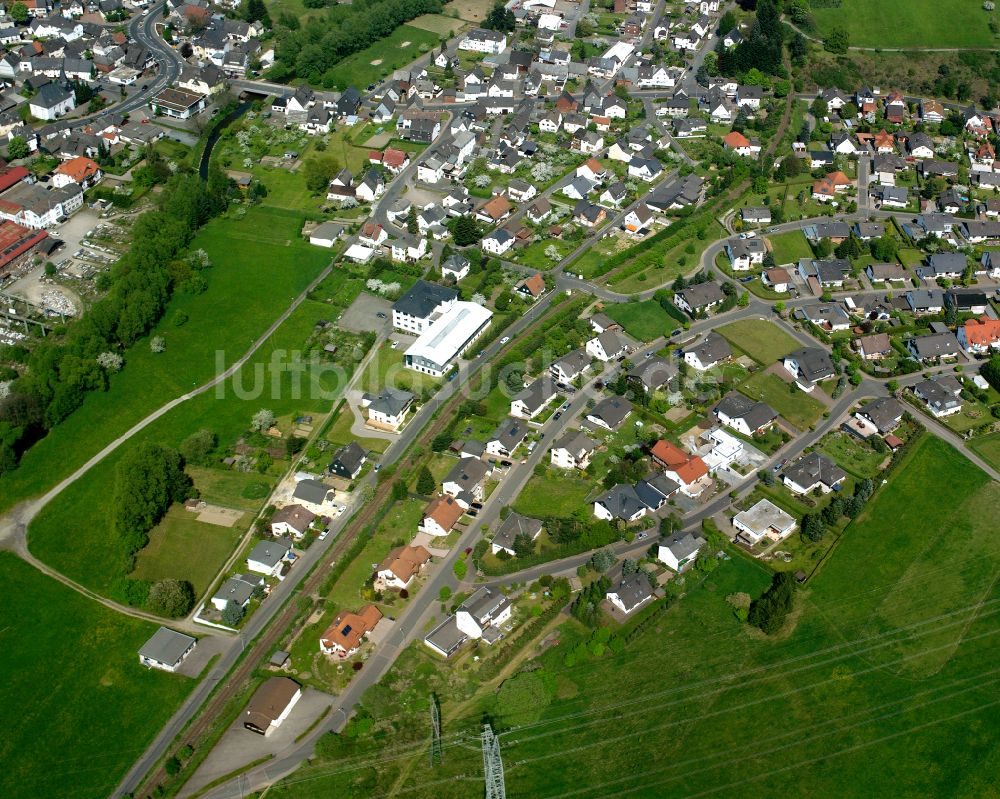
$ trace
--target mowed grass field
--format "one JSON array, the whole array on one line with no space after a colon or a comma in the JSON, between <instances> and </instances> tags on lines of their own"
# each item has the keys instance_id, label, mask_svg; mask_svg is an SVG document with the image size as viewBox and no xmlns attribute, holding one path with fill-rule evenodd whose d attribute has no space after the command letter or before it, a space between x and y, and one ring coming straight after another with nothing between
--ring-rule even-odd
<instances>
[{"instance_id":1,"label":"mowed grass field","mask_svg":"<svg viewBox=\"0 0 1000 799\"><path fill-rule=\"evenodd\" d=\"M653 621L619 654L566 656L589 634L571 621L528 652L540 669L545 697L534 702L534 719L500 733L508 795L530 797L771 797L992 796L1000 746L998 724L1000 675L995 656L1000 629L1000 540L991 524L1000 489L952 448L928 435L844 535L825 566L798 595L792 621L778 634L768 638L738 622L725 598L736 591L758 596L771 578L763 565L736 555L699 584L691 577L684 597ZM462 703L463 684L456 673L454 692L441 695L446 751L442 765L428 769L425 736L409 733L411 761L383 757L410 731L395 707L375 718L379 733L348 749L349 758L318 759L268 791L273 798L309 799L335 795L387 795L463 799L481 791L482 758L474 740L485 710L498 726L495 681L479 686L473 700ZM413 680L425 679L420 657L414 657ZM928 481L949 474L937 492L927 491Z\"/></svg>"},{"instance_id":2,"label":"mowed grass field","mask_svg":"<svg viewBox=\"0 0 1000 799\"><path fill-rule=\"evenodd\" d=\"M767 241L771 244L771 249L776 265L795 264L802 258L811 258L813 254L808 242L801 231L792 231L767 237Z\"/></svg>"},{"instance_id":3,"label":"mowed grass field","mask_svg":"<svg viewBox=\"0 0 1000 799\"><path fill-rule=\"evenodd\" d=\"M111 523L116 466L126 449L148 440L177 447L187 436L204 428L214 431L224 446L235 441L248 427L255 411L268 407L280 420L293 414L329 411L331 399L313 391L307 375L296 391L293 372L271 369L271 359L301 346L317 320L329 318L329 307L322 303L306 299L239 373L216 389L176 406L94 467L45 507L29 528L29 543L32 553L71 578L104 593L121 568ZM179 558L189 567L191 582L220 567L231 549L207 543L192 553L179 544L163 542L145 557L154 557L157 551L172 557L142 568L158 572L183 572ZM331 396L337 387L333 372L328 372L321 388ZM189 540L192 534L181 524L177 531L182 540ZM204 534L218 541L215 527L198 525L209 529ZM236 535L231 531L223 531L222 536Z\"/></svg>"},{"instance_id":4,"label":"mowed grass field","mask_svg":"<svg viewBox=\"0 0 1000 799\"><path fill-rule=\"evenodd\" d=\"M971 3L966 0L881 0L873 3L862 0L843 0L837 8L814 8L812 12L820 31L824 33L837 27L844 27L850 33L850 46L892 48L988 48L996 45L997 39L990 31L988 25L990 14L983 10L981 3Z\"/></svg>"},{"instance_id":5,"label":"mowed grass field","mask_svg":"<svg viewBox=\"0 0 1000 799\"><path fill-rule=\"evenodd\" d=\"M776 325L761 320L751 319L738 321L719 327L716 331L726 338L731 344L744 352L763 366L769 366L798 347L797 341Z\"/></svg>"},{"instance_id":6,"label":"mowed grass field","mask_svg":"<svg viewBox=\"0 0 1000 799\"><path fill-rule=\"evenodd\" d=\"M741 392L751 398L765 402L798 429L803 430L817 421L825 409L822 403L771 373L761 371L757 373L739 387Z\"/></svg>"},{"instance_id":7,"label":"mowed grass field","mask_svg":"<svg viewBox=\"0 0 1000 799\"><path fill-rule=\"evenodd\" d=\"M441 35L406 24L399 27L391 34L365 49L344 58L328 72L337 87L342 90L351 84L363 92L367 85L377 81L408 64L423 53L429 52L440 41Z\"/></svg>"},{"instance_id":8,"label":"mowed grass field","mask_svg":"<svg viewBox=\"0 0 1000 799\"><path fill-rule=\"evenodd\" d=\"M7 799L38 799L42 797L108 797L127 767L140 755L151 739L195 684L189 678L140 667L136 653L157 627L117 614L43 575L11 554L0 552L0 573L5 589L3 620L0 624L0 663L5 676L0 691L0 715L5 733L0 740L0 794Z\"/></svg>"},{"instance_id":9,"label":"mowed grass field","mask_svg":"<svg viewBox=\"0 0 1000 799\"><path fill-rule=\"evenodd\" d=\"M41 494L161 405L201 384L235 361L329 262L330 253L311 246L298 236L302 221L300 215L262 206L250 209L243 219L221 218L212 221L197 234L191 249L205 248L214 266L207 272L208 289L201 295L176 294L152 335L162 335L167 343L165 353L153 354L145 338L125 354L125 369L112 377L109 391L89 393L82 407L25 453L19 468L0 477L0 511L27 497ZM175 324L183 314L189 319L181 325Z\"/></svg>"},{"instance_id":10,"label":"mowed grass field","mask_svg":"<svg viewBox=\"0 0 1000 799\"><path fill-rule=\"evenodd\" d=\"M648 342L667 334L680 323L665 311L656 300L648 300L640 302L633 302L617 304L610 304L605 307L605 312L608 316L621 324L628 334L643 342Z\"/></svg>"}]
</instances>

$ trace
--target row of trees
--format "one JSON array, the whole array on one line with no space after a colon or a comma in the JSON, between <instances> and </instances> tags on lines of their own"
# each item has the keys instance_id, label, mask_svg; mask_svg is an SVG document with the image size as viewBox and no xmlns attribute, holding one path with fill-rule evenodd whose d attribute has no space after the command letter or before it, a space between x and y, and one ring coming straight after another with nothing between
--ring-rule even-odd
<instances>
[{"instance_id":1,"label":"row of trees","mask_svg":"<svg viewBox=\"0 0 1000 799\"><path fill-rule=\"evenodd\" d=\"M789 572L779 572L774 575L771 586L765 591L763 595L750 604L748 616L748 622L757 627L767 634L773 634L781 628L793 604L795 585L794 577Z\"/></svg>"},{"instance_id":2,"label":"row of trees","mask_svg":"<svg viewBox=\"0 0 1000 799\"><path fill-rule=\"evenodd\" d=\"M172 503L184 501L193 494L192 479L185 473L183 457L176 449L157 444L146 442L126 452L117 465L113 500L113 525L124 554L123 573L131 572L134 565L134 555L148 543L148 533L162 518Z\"/></svg>"},{"instance_id":3,"label":"row of trees","mask_svg":"<svg viewBox=\"0 0 1000 799\"><path fill-rule=\"evenodd\" d=\"M802 534L811 541L817 542L823 538L828 528L834 526L843 515L852 520L859 515L874 491L874 482L870 479L865 479L857 484L853 495L849 497L835 496L821 512L813 514L806 514L802 520Z\"/></svg>"},{"instance_id":4,"label":"row of trees","mask_svg":"<svg viewBox=\"0 0 1000 799\"><path fill-rule=\"evenodd\" d=\"M147 333L162 315L175 285L174 274L188 273L176 267L197 228L226 207L233 190L232 181L215 168L205 184L193 173L171 175L158 197L158 207L140 216L133 225L131 250L112 268L108 293L91 307L83 318L36 345L26 362L26 374L11 385L10 393L0 404L0 472L14 468L20 452L47 430L59 424L77 409L89 391L107 389L111 370L98 361L101 354L125 350Z\"/></svg>"},{"instance_id":5,"label":"row of trees","mask_svg":"<svg viewBox=\"0 0 1000 799\"><path fill-rule=\"evenodd\" d=\"M441 13L443 7L442 0L376 0L353 3L351 13L344 14L339 8L325 16L311 18L299 30L286 29L280 33L275 52L276 62L270 74L272 79L282 81L297 77L333 87L332 76L326 74L345 57L364 49L391 34L399 26L423 14Z\"/></svg>"}]
</instances>

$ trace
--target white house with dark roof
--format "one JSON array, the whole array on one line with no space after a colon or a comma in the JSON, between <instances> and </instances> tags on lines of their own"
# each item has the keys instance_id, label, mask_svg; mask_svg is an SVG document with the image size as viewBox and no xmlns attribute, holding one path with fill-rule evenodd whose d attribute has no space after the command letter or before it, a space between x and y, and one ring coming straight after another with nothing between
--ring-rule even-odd
<instances>
[{"instance_id":1,"label":"white house with dark roof","mask_svg":"<svg viewBox=\"0 0 1000 799\"><path fill-rule=\"evenodd\" d=\"M737 392L731 392L716 405L714 413L721 423L742 434L748 436L763 433L778 419L778 413L765 403L753 400Z\"/></svg>"},{"instance_id":2,"label":"white house with dark roof","mask_svg":"<svg viewBox=\"0 0 1000 799\"><path fill-rule=\"evenodd\" d=\"M795 379L796 385L804 391L809 392L813 391L816 383L834 376L835 372L829 353L819 347L802 347L784 357L783 362L785 368Z\"/></svg>"},{"instance_id":3,"label":"white house with dark roof","mask_svg":"<svg viewBox=\"0 0 1000 799\"><path fill-rule=\"evenodd\" d=\"M847 475L844 471L825 455L814 451L803 456L798 460L786 467L782 476L783 484L795 493L800 494L806 494L817 488L827 494L841 484Z\"/></svg>"},{"instance_id":4,"label":"white house with dark roof","mask_svg":"<svg viewBox=\"0 0 1000 799\"><path fill-rule=\"evenodd\" d=\"M376 395L365 394L362 398L362 407L367 409L368 421L374 426L396 431L400 428L414 400L414 395L410 392L390 387L385 387Z\"/></svg>"},{"instance_id":5,"label":"white house with dark roof","mask_svg":"<svg viewBox=\"0 0 1000 799\"><path fill-rule=\"evenodd\" d=\"M716 332L710 332L698 343L684 349L684 361L691 367L699 371L710 369L732 357L732 350L727 340Z\"/></svg>"},{"instance_id":6,"label":"white house with dark roof","mask_svg":"<svg viewBox=\"0 0 1000 799\"><path fill-rule=\"evenodd\" d=\"M453 307L458 298L458 293L456 289L432 283L419 279L392 307L392 322L394 328L413 334L420 334L435 320Z\"/></svg>"},{"instance_id":7,"label":"white house with dark roof","mask_svg":"<svg viewBox=\"0 0 1000 799\"><path fill-rule=\"evenodd\" d=\"M515 539L520 536L528 536L533 542L541 534L543 526L541 521L521 515L512 511L500 524L491 542L491 552L496 555L503 551L512 556L516 555L514 548Z\"/></svg>"},{"instance_id":8,"label":"white house with dark roof","mask_svg":"<svg viewBox=\"0 0 1000 799\"><path fill-rule=\"evenodd\" d=\"M587 353L593 357L603 362L611 361L626 354L628 350L628 344L624 337L614 330L606 330L587 342L585 348Z\"/></svg>"},{"instance_id":9,"label":"white house with dark roof","mask_svg":"<svg viewBox=\"0 0 1000 799\"><path fill-rule=\"evenodd\" d=\"M556 395L556 389L550 375L542 375L513 397L510 408L510 416L530 420L539 415L548 405Z\"/></svg>"},{"instance_id":10,"label":"white house with dark roof","mask_svg":"<svg viewBox=\"0 0 1000 799\"><path fill-rule=\"evenodd\" d=\"M607 598L618 610L627 615L641 608L653 600L654 595L648 578L644 571L637 571L625 577L606 594Z\"/></svg>"},{"instance_id":11,"label":"white house with dark roof","mask_svg":"<svg viewBox=\"0 0 1000 799\"><path fill-rule=\"evenodd\" d=\"M591 457L597 446L595 442L580 431L571 431L564 435L554 443L550 451L550 463L559 468L585 470L590 464Z\"/></svg>"},{"instance_id":12,"label":"white house with dark roof","mask_svg":"<svg viewBox=\"0 0 1000 799\"><path fill-rule=\"evenodd\" d=\"M657 559L676 572L682 571L694 562L700 549L706 543L704 539L693 534L680 532L676 534L658 546Z\"/></svg>"}]
</instances>

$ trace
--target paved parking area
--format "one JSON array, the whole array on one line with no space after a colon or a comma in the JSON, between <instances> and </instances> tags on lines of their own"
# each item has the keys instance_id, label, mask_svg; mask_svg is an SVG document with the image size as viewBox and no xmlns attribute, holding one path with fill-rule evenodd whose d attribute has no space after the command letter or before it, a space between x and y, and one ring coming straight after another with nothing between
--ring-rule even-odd
<instances>
[{"instance_id":1,"label":"paved parking area","mask_svg":"<svg viewBox=\"0 0 1000 799\"><path fill-rule=\"evenodd\" d=\"M335 700L334 696L307 687L287 719L267 736L256 734L243 727L242 713L230 726L213 750L187 783L179 795L183 797L190 797L210 783L269 755L277 754L293 744L296 738L308 730L313 723Z\"/></svg>"},{"instance_id":2,"label":"paved parking area","mask_svg":"<svg viewBox=\"0 0 1000 799\"><path fill-rule=\"evenodd\" d=\"M391 313L392 303L385 299L363 291L355 300L341 315L337 323L338 327L342 330L358 333L372 331L379 331L391 324ZM381 319L376 315L381 312L385 314L387 318Z\"/></svg>"}]
</instances>

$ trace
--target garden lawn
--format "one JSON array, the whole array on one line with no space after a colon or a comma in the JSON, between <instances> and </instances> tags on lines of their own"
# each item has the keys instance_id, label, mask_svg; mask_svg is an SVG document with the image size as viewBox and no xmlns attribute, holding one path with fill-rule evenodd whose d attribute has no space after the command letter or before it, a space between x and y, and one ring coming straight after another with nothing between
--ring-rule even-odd
<instances>
[{"instance_id":1,"label":"garden lawn","mask_svg":"<svg viewBox=\"0 0 1000 799\"><path fill-rule=\"evenodd\" d=\"M271 485L263 475L233 471L223 467L217 468L198 466L187 464L186 471L192 478L201 498L209 503L244 511L256 512L271 489Z\"/></svg>"},{"instance_id":2,"label":"garden lawn","mask_svg":"<svg viewBox=\"0 0 1000 799\"><path fill-rule=\"evenodd\" d=\"M789 422L800 430L804 430L816 422L825 410L825 406L793 385L785 382L776 375L764 372L758 372L738 388L740 391L749 397L763 401L769 405Z\"/></svg>"},{"instance_id":3,"label":"garden lawn","mask_svg":"<svg viewBox=\"0 0 1000 799\"><path fill-rule=\"evenodd\" d=\"M0 570L5 588L4 619L0 626L0 659L5 677L0 693L0 716L5 731L0 746L0 759L4 764L0 778L0 793L7 799L33 799L62 796L93 797L110 795L120 778L178 706L194 685L188 678L140 666L136 652L155 631L156 626L118 614L47 577L9 553L0 553Z\"/></svg>"},{"instance_id":4,"label":"garden lawn","mask_svg":"<svg viewBox=\"0 0 1000 799\"><path fill-rule=\"evenodd\" d=\"M751 319L731 323L718 328L717 331L737 347L763 366L769 366L798 347L797 342L782 329L766 321Z\"/></svg>"},{"instance_id":5,"label":"garden lawn","mask_svg":"<svg viewBox=\"0 0 1000 799\"><path fill-rule=\"evenodd\" d=\"M197 514L176 504L149 534L149 544L139 553L134 570L130 576L154 582L165 579L187 580L193 585L196 596L201 597L208 588L245 531L249 517L245 515L241 521L229 528L197 521Z\"/></svg>"},{"instance_id":6,"label":"garden lawn","mask_svg":"<svg viewBox=\"0 0 1000 799\"><path fill-rule=\"evenodd\" d=\"M325 78L330 78L338 89L342 90L351 85L363 91L368 84L375 82L396 70L411 62L421 54L428 52L436 45L441 37L437 34L404 24L398 28L391 34L365 49L346 57L328 71Z\"/></svg>"},{"instance_id":7,"label":"garden lawn","mask_svg":"<svg viewBox=\"0 0 1000 799\"><path fill-rule=\"evenodd\" d=\"M629 335L643 342L648 342L665 335L677 324L676 320L668 314L656 300L647 300L640 302L633 302L617 304L608 304L605 309L605 313L620 324Z\"/></svg>"},{"instance_id":8,"label":"garden lawn","mask_svg":"<svg viewBox=\"0 0 1000 799\"><path fill-rule=\"evenodd\" d=\"M162 321L152 332L166 339L166 351L154 355L144 338L125 354L125 368L113 377L108 392L91 392L78 410L24 454L19 468L0 477L0 510L25 498L42 493L154 410L204 382L237 359L326 265L330 255L298 238L301 216L267 207L251 208L242 220L230 217L213 220L196 235L192 249L205 248L214 266L207 271L208 290L199 295L177 294L171 301ZM183 315L189 318L181 326L176 325Z\"/></svg>"},{"instance_id":9,"label":"garden lawn","mask_svg":"<svg viewBox=\"0 0 1000 799\"><path fill-rule=\"evenodd\" d=\"M767 237L767 241L771 244L771 249L775 263L779 265L792 264L797 264L799 259L813 257L812 251L805 237L801 231L796 230Z\"/></svg>"},{"instance_id":10,"label":"garden lawn","mask_svg":"<svg viewBox=\"0 0 1000 799\"><path fill-rule=\"evenodd\" d=\"M595 493L596 485L594 481L567 470L550 469L544 477L534 476L530 478L516 499L513 507L515 511L529 517L538 518L549 516L568 518L580 515L591 516L591 507L588 501Z\"/></svg>"},{"instance_id":11,"label":"garden lawn","mask_svg":"<svg viewBox=\"0 0 1000 799\"><path fill-rule=\"evenodd\" d=\"M177 447L186 437L204 427L216 433L222 447L232 446L249 427L250 419L261 407L270 409L287 432L292 426L289 417L303 413L327 413L339 387L332 372L325 372L316 384L305 375L296 391L293 372L270 368L272 357L300 348L318 320L329 316L329 307L306 299L240 372L215 389L181 404L157 420L67 488L38 514L29 529L29 545L34 554L60 571L95 590L105 593L123 566L111 527L116 465L125 451L145 440ZM153 571L171 568L170 563L145 564L144 568ZM165 543L159 551L169 553L174 545ZM246 530L246 520L234 530Z\"/></svg>"},{"instance_id":12,"label":"garden lawn","mask_svg":"<svg viewBox=\"0 0 1000 799\"><path fill-rule=\"evenodd\" d=\"M412 392L419 395L423 389L433 391L441 384L442 380L405 367L403 354L406 345L401 345L394 351L386 341L364 371L359 389L367 392L376 393L387 386Z\"/></svg>"},{"instance_id":13,"label":"garden lawn","mask_svg":"<svg viewBox=\"0 0 1000 799\"><path fill-rule=\"evenodd\" d=\"M876 477L880 470L880 465L888 458L888 453L878 453L866 442L858 439L852 435L841 431L834 431L825 436L817 448L831 458L844 469L860 479Z\"/></svg>"},{"instance_id":14,"label":"garden lawn","mask_svg":"<svg viewBox=\"0 0 1000 799\"><path fill-rule=\"evenodd\" d=\"M486 712L498 730L510 796L557 797L813 796L864 799L874 796L991 796L1000 736L996 723L1000 674L994 667L999 617L1000 540L991 527L999 488L948 445L928 436L851 526L806 589L797 590L793 618L779 634L768 637L740 622L725 599L738 591L757 598L772 576L763 565L736 554L701 581L694 572L685 576L684 596L630 637L624 649L610 651L573 620L563 624L529 652L544 690L529 700L532 721L513 730L504 722L495 680L483 681L469 701L462 669L439 662L414 668L414 682L424 674L450 675L456 693L440 692L442 715L451 736L476 736ZM481 772L478 748L455 746L432 772L427 765L425 738L412 729L427 712L387 693L373 709L378 734L362 731L341 756L322 756L268 791L272 799L309 799L334 795L378 796L395 792L420 799L465 799L472 783L457 777ZM401 752L403 743L412 747L412 762L383 756L384 751ZM936 493L925 490L941 473L955 476ZM653 604L626 625L624 633L658 610Z\"/></svg>"},{"instance_id":15,"label":"garden lawn","mask_svg":"<svg viewBox=\"0 0 1000 799\"><path fill-rule=\"evenodd\" d=\"M851 46L877 48L990 48L996 46L996 38L989 29L990 14L983 10L981 4L971 5L961 0L883 0L877 3L867 3L862 0L843 0L834 7L811 9L821 35L840 26L848 31Z\"/></svg>"}]
</instances>

